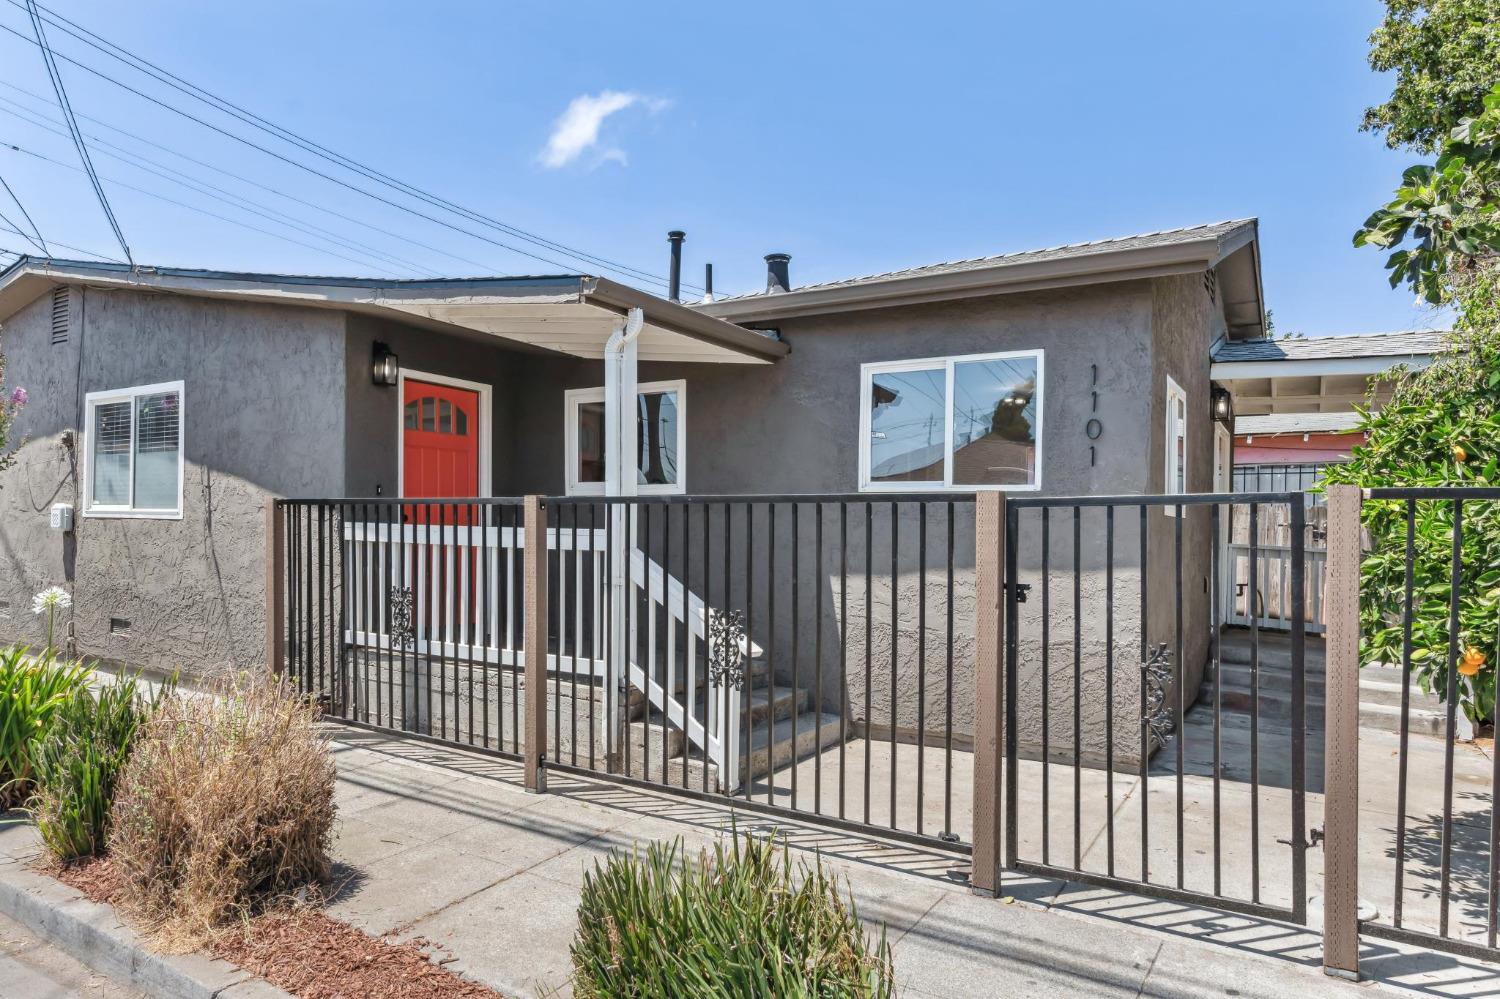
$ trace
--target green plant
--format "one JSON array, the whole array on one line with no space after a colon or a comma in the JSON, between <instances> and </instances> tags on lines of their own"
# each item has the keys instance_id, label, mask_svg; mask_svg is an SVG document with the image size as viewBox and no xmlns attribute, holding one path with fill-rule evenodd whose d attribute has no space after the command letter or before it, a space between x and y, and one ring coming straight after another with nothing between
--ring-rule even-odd
<instances>
[{"instance_id":1,"label":"green plant","mask_svg":"<svg viewBox=\"0 0 1500 999\"><path fill-rule=\"evenodd\" d=\"M1500 84L1496 84L1483 98L1479 114L1466 118L1442 138L1439 157L1434 165L1422 164L1407 168L1393 200L1370 215L1354 237L1354 245L1391 249L1386 262L1392 288L1405 282L1422 298L1434 304L1448 301L1454 290L1454 279L1491 265L1500 253ZM1408 248L1393 249L1410 240Z\"/></svg>"},{"instance_id":2,"label":"green plant","mask_svg":"<svg viewBox=\"0 0 1500 999\"><path fill-rule=\"evenodd\" d=\"M1390 148L1407 146L1426 153L1464 117L1477 113L1481 98L1495 81L1500 59L1500 0L1385 0L1386 16L1370 37L1369 63L1376 72L1396 74L1392 94L1383 105L1366 109L1362 129L1382 132Z\"/></svg>"},{"instance_id":3,"label":"green plant","mask_svg":"<svg viewBox=\"0 0 1500 999\"><path fill-rule=\"evenodd\" d=\"M1327 468L1327 482L1374 486L1500 485L1500 274L1491 273L1461 285L1460 313L1446 351L1429 367L1400 379L1388 404L1362 419L1369 442L1353 449L1350 462ZM1478 500L1464 504L1457 646L1461 676L1455 688L1467 717L1476 722L1494 718L1500 614L1500 502ZM1454 513L1450 502L1417 502L1414 523L1412 670L1422 687L1446 697L1450 654L1450 608ZM1362 565L1362 662L1400 663L1404 655L1406 508L1405 501L1367 500L1361 516L1374 544Z\"/></svg>"},{"instance_id":4,"label":"green plant","mask_svg":"<svg viewBox=\"0 0 1500 999\"><path fill-rule=\"evenodd\" d=\"M166 943L196 945L230 922L326 877L334 811L335 769L326 739L316 730L317 709L284 683L248 680L224 683L206 693L169 695L155 709L139 734L119 781L109 830L109 852L122 880L122 901L155 924Z\"/></svg>"},{"instance_id":5,"label":"green plant","mask_svg":"<svg viewBox=\"0 0 1500 999\"><path fill-rule=\"evenodd\" d=\"M575 939L570 948L575 971L574 994L585 999L670 996L803 997L890 997L896 992L889 946L883 933L873 942L867 937L853 905L819 863L794 867L789 857L771 842L735 835L732 847L719 846L692 861L683 854L681 842L652 844L643 854L615 855L585 877Z\"/></svg>"},{"instance_id":6,"label":"green plant","mask_svg":"<svg viewBox=\"0 0 1500 999\"><path fill-rule=\"evenodd\" d=\"M78 689L59 707L47 733L36 744L32 753L35 789L29 805L45 844L58 860L66 861L103 852L118 778L128 758L138 731L161 695L148 698L138 689L137 677L127 676L94 691Z\"/></svg>"},{"instance_id":7,"label":"green plant","mask_svg":"<svg viewBox=\"0 0 1500 999\"><path fill-rule=\"evenodd\" d=\"M25 801L31 790L32 754L37 741L44 736L55 714L77 691L85 689L92 671L83 662L59 662L51 649L36 657L23 647L13 646L0 651L0 806L8 808Z\"/></svg>"}]
</instances>

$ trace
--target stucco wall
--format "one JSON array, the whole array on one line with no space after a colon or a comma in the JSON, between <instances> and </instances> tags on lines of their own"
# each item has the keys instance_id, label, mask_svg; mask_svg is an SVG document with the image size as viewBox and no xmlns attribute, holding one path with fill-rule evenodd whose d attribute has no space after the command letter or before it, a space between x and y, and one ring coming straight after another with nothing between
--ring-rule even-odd
<instances>
[{"instance_id":1,"label":"stucco wall","mask_svg":"<svg viewBox=\"0 0 1500 999\"><path fill-rule=\"evenodd\" d=\"M62 584L74 591L73 624L77 651L139 666L204 673L263 664L263 500L266 495L336 495L343 490L343 316L334 312L122 291L74 289L69 342L54 346L49 342L51 296L42 297L13 316L0 332L10 386L26 386L30 399L18 423L27 440L14 468L0 476L0 602L0 637L35 642L42 639L41 623L29 613L30 594L47 585ZM128 520L81 516L79 457L90 441L84 433L70 449L62 441L84 421L84 393L184 380L184 494L181 520ZM47 512L54 501L79 504L76 530L70 536L49 530Z\"/></svg>"},{"instance_id":2,"label":"stucco wall","mask_svg":"<svg viewBox=\"0 0 1500 999\"><path fill-rule=\"evenodd\" d=\"M789 320L779 326L793 353L774 367L642 364L641 381L683 378L687 383L687 489L692 494L853 492L857 487L861 363L1009 350L1045 350L1042 493L1053 495L1149 492L1160 488L1158 465L1151 460L1158 394L1157 353L1179 349L1175 342L1158 349L1151 325L1158 289L1147 281ZM775 646L778 677L810 686L822 638L824 704L846 704L853 718L883 730L892 724L890 650L897 646L895 725L905 731L916 726L919 573L916 508L905 509L898 530L898 579L891 591L889 514L879 508L869 556L877 574L871 585L869 657L873 664L868 704L864 689L865 627L863 511L851 508L848 552L839 549L833 509L825 522L824 565L832 568L849 558L849 621L841 620L841 579L832 569L817 581L810 543L815 512L804 508L796 665L790 629L790 509L780 509L775 553L778 626L773 637L766 612L773 586L764 513L757 525L756 639ZM598 362L559 360L539 365L516 389L518 403L516 469L518 491L556 492L563 487L562 391L601 383ZM1071 746L1072 675L1072 552L1070 528L1053 530L1049 700L1053 721L1048 734L1053 746ZM1092 515L1082 563L1084 724L1091 737L1103 732L1104 650L1102 515ZM973 509L960 507L955 522L954 728L962 740L973 728ZM929 519L927 625L923 666L930 727L942 726L946 697L945 514L934 508ZM1115 716L1137 718L1139 622L1122 601L1115 625ZM1021 691L1041 705L1041 597L1038 589L1022 609L1020 643ZM1114 581L1118 593L1138 592L1138 543L1133 520L1120 518ZM1041 557L1036 510L1022 519L1020 565L1025 579L1035 575ZM1023 713L1023 742L1040 746L1040 710ZM1133 729L1115 733L1120 755L1137 751ZM1197 350L1207 374L1206 326L1199 329ZM1085 432L1090 418L1098 418L1103 432L1092 442ZM744 598L744 580L736 581L736 600ZM852 664L847 682L839 664Z\"/></svg>"}]
</instances>

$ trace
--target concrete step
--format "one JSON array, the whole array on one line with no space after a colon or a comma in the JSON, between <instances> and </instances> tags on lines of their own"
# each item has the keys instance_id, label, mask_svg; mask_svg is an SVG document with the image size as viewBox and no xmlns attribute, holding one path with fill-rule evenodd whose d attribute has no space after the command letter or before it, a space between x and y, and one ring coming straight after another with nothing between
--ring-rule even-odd
<instances>
[{"instance_id":1,"label":"concrete step","mask_svg":"<svg viewBox=\"0 0 1500 999\"><path fill-rule=\"evenodd\" d=\"M799 761L810 758L819 751L838 742L841 729L840 718L837 714L803 711L793 718L787 718L776 722L774 726L757 726L752 733L750 745L750 767L752 776L759 776L792 763L794 758ZM795 750L793 740L794 726L796 731Z\"/></svg>"},{"instance_id":2,"label":"concrete step","mask_svg":"<svg viewBox=\"0 0 1500 999\"><path fill-rule=\"evenodd\" d=\"M747 678L753 688L769 683L770 663L766 657L758 657L749 661L747 667ZM686 695L688 676L686 664L680 654L677 663L672 673L672 688L679 697ZM667 668L663 660L649 665L647 672L654 676L658 683L665 685L667 680ZM695 682L696 689L702 690L707 683L701 662L696 665ZM628 703L632 705L636 702L644 700L644 693L632 685L630 690Z\"/></svg>"},{"instance_id":3,"label":"concrete step","mask_svg":"<svg viewBox=\"0 0 1500 999\"><path fill-rule=\"evenodd\" d=\"M806 709L812 701L811 692L806 688L794 688L778 684L775 688L774 705L769 685L754 686L748 693L749 710L752 723L758 726L763 725L774 710L774 719L779 720ZM627 720L634 722L643 719L646 714L647 703L643 695L632 697L627 707ZM707 716L706 704L708 694L700 689L696 702L694 717L701 719ZM653 708L651 714L653 725L660 725L661 712Z\"/></svg>"}]
</instances>

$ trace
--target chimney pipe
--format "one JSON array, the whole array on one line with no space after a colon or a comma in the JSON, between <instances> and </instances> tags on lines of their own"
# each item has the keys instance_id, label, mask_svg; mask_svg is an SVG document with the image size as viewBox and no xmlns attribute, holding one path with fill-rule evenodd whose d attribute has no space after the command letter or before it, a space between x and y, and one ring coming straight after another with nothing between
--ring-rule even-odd
<instances>
[{"instance_id":1,"label":"chimney pipe","mask_svg":"<svg viewBox=\"0 0 1500 999\"><path fill-rule=\"evenodd\" d=\"M766 289L768 293L782 293L790 290L789 267L790 255L786 253L771 253L764 256L767 266L767 285Z\"/></svg>"},{"instance_id":2,"label":"chimney pipe","mask_svg":"<svg viewBox=\"0 0 1500 999\"><path fill-rule=\"evenodd\" d=\"M704 283L705 293L702 300L705 304L714 301L713 288L713 267L712 263L705 263L705 281Z\"/></svg>"},{"instance_id":3,"label":"chimney pipe","mask_svg":"<svg viewBox=\"0 0 1500 999\"><path fill-rule=\"evenodd\" d=\"M680 230L671 230L667 235L671 245L668 296L671 301L676 302L680 301L681 267L682 244L685 238L685 232Z\"/></svg>"}]
</instances>

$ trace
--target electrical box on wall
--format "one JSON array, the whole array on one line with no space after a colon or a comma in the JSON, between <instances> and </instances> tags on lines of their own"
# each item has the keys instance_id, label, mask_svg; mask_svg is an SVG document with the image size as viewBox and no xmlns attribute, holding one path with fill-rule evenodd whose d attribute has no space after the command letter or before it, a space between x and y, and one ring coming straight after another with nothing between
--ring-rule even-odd
<instances>
[{"instance_id":1,"label":"electrical box on wall","mask_svg":"<svg viewBox=\"0 0 1500 999\"><path fill-rule=\"evenodd\" d=\"M74 528L74 509L72 505L67 503L56 503L50 509L50 525L52 529L64 532L71 532Z\"/></svg>"}]
</instances>

